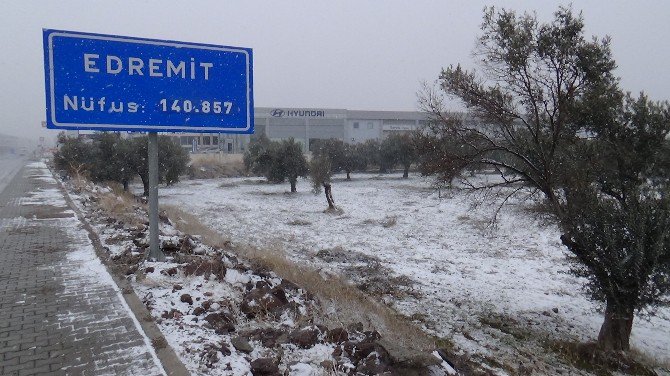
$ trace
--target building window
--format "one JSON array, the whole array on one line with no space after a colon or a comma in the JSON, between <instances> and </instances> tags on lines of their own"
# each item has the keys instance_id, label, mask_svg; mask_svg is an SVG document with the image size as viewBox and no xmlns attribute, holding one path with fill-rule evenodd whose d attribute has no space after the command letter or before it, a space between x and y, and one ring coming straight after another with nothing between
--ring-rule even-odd
<instances>
[{"instance_id":1,"label":"building window","mask_svg":"<svg viewBox=\"0 0 670 376\"><path fill-rule=\"evenodd\" d=\"M205 136L201 139L203 140L203 145L211 145L211 143L210 136Z\"/></svg>"},{"instance_id":2,"label":"building window","mask_svg":"<svg viewBox=\"0 0 670 376\"><path fill-rule=\"evenodd\" d=\"M217 137L219 136L212 136L212 145L218 145L219 138Z\"/></svg>"},{"instance_id":3,"label":"building window","mask_svg":"<svg viewBox=\"0 0 670 376\"><path fill-rule=\"evenodd\" d=\"M359 124L358 122L354 122L353 124L353 128L355 129L359 129Z\"/></svg>"},{"instance_id":4,"label":"building window","mask_svg":"<svg viewBox=\"0 0 670 376\"><path fill-rule=\"evenodd\" d=\"M233 150L233 145L232 143L228 143L227 146L227 150L230 154Z\"/></svg>"},{"instance_id":5,"label":"building window","mask_svg":"<svg viewBox=\"0 0 670 376\"><path fill-rule=\"evenodd\" d=\"M371 122L369 122L367 123L368 129L374 129L374 124Z\"/></svg>"},{"instance_id":6,"label":"building window","mask_svg":"<svg viewBox=\"0 0 670 376\"><path fill-rule=\"evenodd\" d=\"M187 136L181 136L180 139L180 144L183 145L190 145L189 137Z\"/></svg>"}]
</instances>

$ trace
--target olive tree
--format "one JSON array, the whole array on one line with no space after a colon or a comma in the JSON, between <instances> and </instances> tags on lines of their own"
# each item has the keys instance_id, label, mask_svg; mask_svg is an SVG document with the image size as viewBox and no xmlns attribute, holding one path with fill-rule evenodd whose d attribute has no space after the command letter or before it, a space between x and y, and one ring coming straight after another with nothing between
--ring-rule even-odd
<instances>
[{"instance_id":1,"label":"olive tree","mask_svg":"<svg viewBox=\"0 0 670 376\"><path fill-rule=\"evenodd\" d=\"M332 183L331 185L332 168L330 158L325 155L319 155L311 159L309 165L310 175L314 193L317 194L321 191L321 187L323 187L329 209L335 209L334 200L332 194Z\"/></svg>"},{"instance_id":2,"label":"olive tree","mask_svg":"<svg viewBox=\"0 0 670 376\"><path fill-rule=\"evenodd\" d=\"M475 52L479 69L468 71L457 65L443 70L439 79L439 90L426 88L419 99L432 120L424 133L432 143L449 145L438 150L444 167L434 163L427 169L445 181L458 177L472 190L505 188L508 196L525 187L542 194L559 225L562 241L574 257L575 272L588 278L591 296L605 303L605 315L598 339L599 345L607 349L628 350L634 312L667 303L669 269L670 265L667 175L662 174L664 142L670 126L667 104L648 101L642 94L637 100L623 93L613 72L617 65L611 55L609 39L586 39L583 20L568 8L558 8L551 23L539 23L535 15L487 8ZM492 184L461 174L464 169L483 166L498 174L499 179ZM445 110L443 93L464 103L470 113L467 117L451 115Z\"/></svg>"},{"instance_id":3,"label":"olive tree","mask_svg":"<svg viewBox=\"0 0 670 376\"><path fill-rule=\"evenodd\" d=\"M250 147L248 152L245 156L245 163L252 172L265 176L268 181L274 183L281 183L288 179L290 184L292 193L297 191L296 185L298 177L307 177L308 169L307 161L302 151L302 146L292 138L280 142L261 138Z\"/></svg>"},{"instance_id":4,"label":"olive tree","mask_svg":"<svg viewBox=\"0 0 670 376\"><path fill-rule=\"evenodd\" d=\"M189 159L188 152L173 141L170 137L164 136L159 136L158 143L159 172L158 170L159 181L170 185L178 181L180 176L186 172ZM129 138L128 153L126 157L127 162L134 173L140 176L143 186L143 195L148 197L149 191L148 141L147 136Z\"/></svg>"},{"instance_id":5,"label":"olive tree","mask_svg":"<svg viewBox=\"0 0 670 376\"><path fill-rule=\"evenodd\" d=\"M359 145L346 144L342 140L334 139L320 140L314 145L313 156L316 158L323 156L327 157L333 173L344 171L346 174L346 179L351 181L351 172L364 170L367 164L366 158Z\"/></svg>"},{"instance_id":6,"label":"olive tree","mask_svg":"<svg viewBox=\"0 0 670 376\"><path fill-rule=\"evenodd\" d=\"M403 178L408 178L409 170L412 164L416 162L417 160L416 144L413 135L409 133L399 133L397 134L392 134L383 140L381 147L381 163L384 165L385 169L391 169L400 164L403 168Z\"/></svg>"},{"instance_id":7,"label":"olive tree","mask_svg":"<svg viewBox=\"0 0 670 376\"><path fill-rule=\"evenodd\" d=\"M92 144L80 138L74 138L66 137L64 133L58 134L58 149L54 154L54 164L57 169L64 171L71 175L80 175L87 174L90 170L91 166L94 161L95 150Z\"/></svg>"}]
</instances>

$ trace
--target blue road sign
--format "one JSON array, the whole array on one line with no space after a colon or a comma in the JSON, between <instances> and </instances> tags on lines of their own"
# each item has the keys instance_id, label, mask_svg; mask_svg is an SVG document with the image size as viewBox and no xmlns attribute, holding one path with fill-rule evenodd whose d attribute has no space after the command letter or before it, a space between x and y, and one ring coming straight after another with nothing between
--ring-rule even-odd
<instances>
[{"instance_id":1,"label":"blue road sign","mask_svg":"<svg viewBox=\"0 0 670 376\"><path fill-rule=\"evenodd\" d=\"M80 130L188 132L253 133L252 49L245 48L107 35L55 30L43 30L45 69L47 128Z\"/></svg>"}]
</instances>

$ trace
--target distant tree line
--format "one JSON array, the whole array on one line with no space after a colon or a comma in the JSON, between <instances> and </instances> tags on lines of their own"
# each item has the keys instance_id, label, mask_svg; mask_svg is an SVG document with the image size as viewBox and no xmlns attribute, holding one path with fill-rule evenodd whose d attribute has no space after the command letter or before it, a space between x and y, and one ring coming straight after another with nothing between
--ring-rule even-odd
<instances>
[{"instance_id":1,"label":"distant tree line","mask_svg":"<svg viewBox=\"0 0 670 376\"><path fill-rule=\"evenodd\" d=\"M311 177L315 194L323 187L329 207L334 209L334 202L331 189L331 178L333 173L346 173L346 179L350 181L352 172L364 172L374 168L381 173L386 173L400 166L403 170L403 177L407 179L411 165L418 161L419 154L415 134L411 133L391 134L382 141L372 140L357 144L348 144L336 139L318 140L312 144L312 157L309 163L302 151L302 146L293 139L281 141L272 141L264 135L255 138L251 141L243 159L248 172L266 177L269 182L280 183L288 180L291 186L291 192L296 192L297 177Z\"/></svg>"},{"instance_id":2,"label":"distant tree line","mask_svg":"<svg viewBox=\"0 0 670 376\"><path fill-rule=\"evenodd\" d=\"M332 173L346 173L346 179L350 181L352 172L364 172L376 168L381 173L386 173L399 166L403 168L403 177L407 178L410 166L418 161L417 145L415 139L415 135L411 133L391 134L382 141L372 140L357 144L349 144L337 139L315 140L312 145L312 158L324 157L328 159ZM298 157L296 153L288 151L302 147L293 139L282 141L271 141L263 134L251 141L247 151L244 155L244 162L246 169L250 172L264 176L270 181L278 183L288 179L282 162L286 162L287 158ZM297 176L307 176L308 169L299 174ZM297 163L298 170L302 171L303 163Z\"/></svg>"},{"instance_id":3,"label":"distant tree line","mask_svg":"<svg viewBox=\"0 0 670 376\"><path fill-rule=\"evenodd\" d=\"M138 175L143 183L144 195L148 195L149 188L148 169L148 140L147 136L128 138L122 138L116 133L101 133L94 136L92 140L87 140L80 138L69 138L63 134L59 135L58 141L60 146L58 151L54 154L54 163L57 169L64 171L70 175L83 175L96 182L113 181L121 183L127 192L129 183ZM158 141L159 151L159 182L169 185L179 182L179 176L186 172L189 157L186 151L166 136L160 136Z\"/></svg>"}]
</instances>

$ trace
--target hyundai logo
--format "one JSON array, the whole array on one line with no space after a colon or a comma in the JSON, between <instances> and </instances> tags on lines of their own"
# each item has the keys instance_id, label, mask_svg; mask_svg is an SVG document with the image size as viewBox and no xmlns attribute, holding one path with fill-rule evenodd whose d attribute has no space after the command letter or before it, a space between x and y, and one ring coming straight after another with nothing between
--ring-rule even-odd
<instances>
[{"instance_id":1,"label":"hyundai logo","mask_svg":"<svg viewBox=\"0 0 670 376\"><path fill-rule=\"evenodd\" d=\"M284 113L284 110L280 109L275 109L271 111L271 116L276 117L282 117Z\"/></svg>"}]
</instances>

